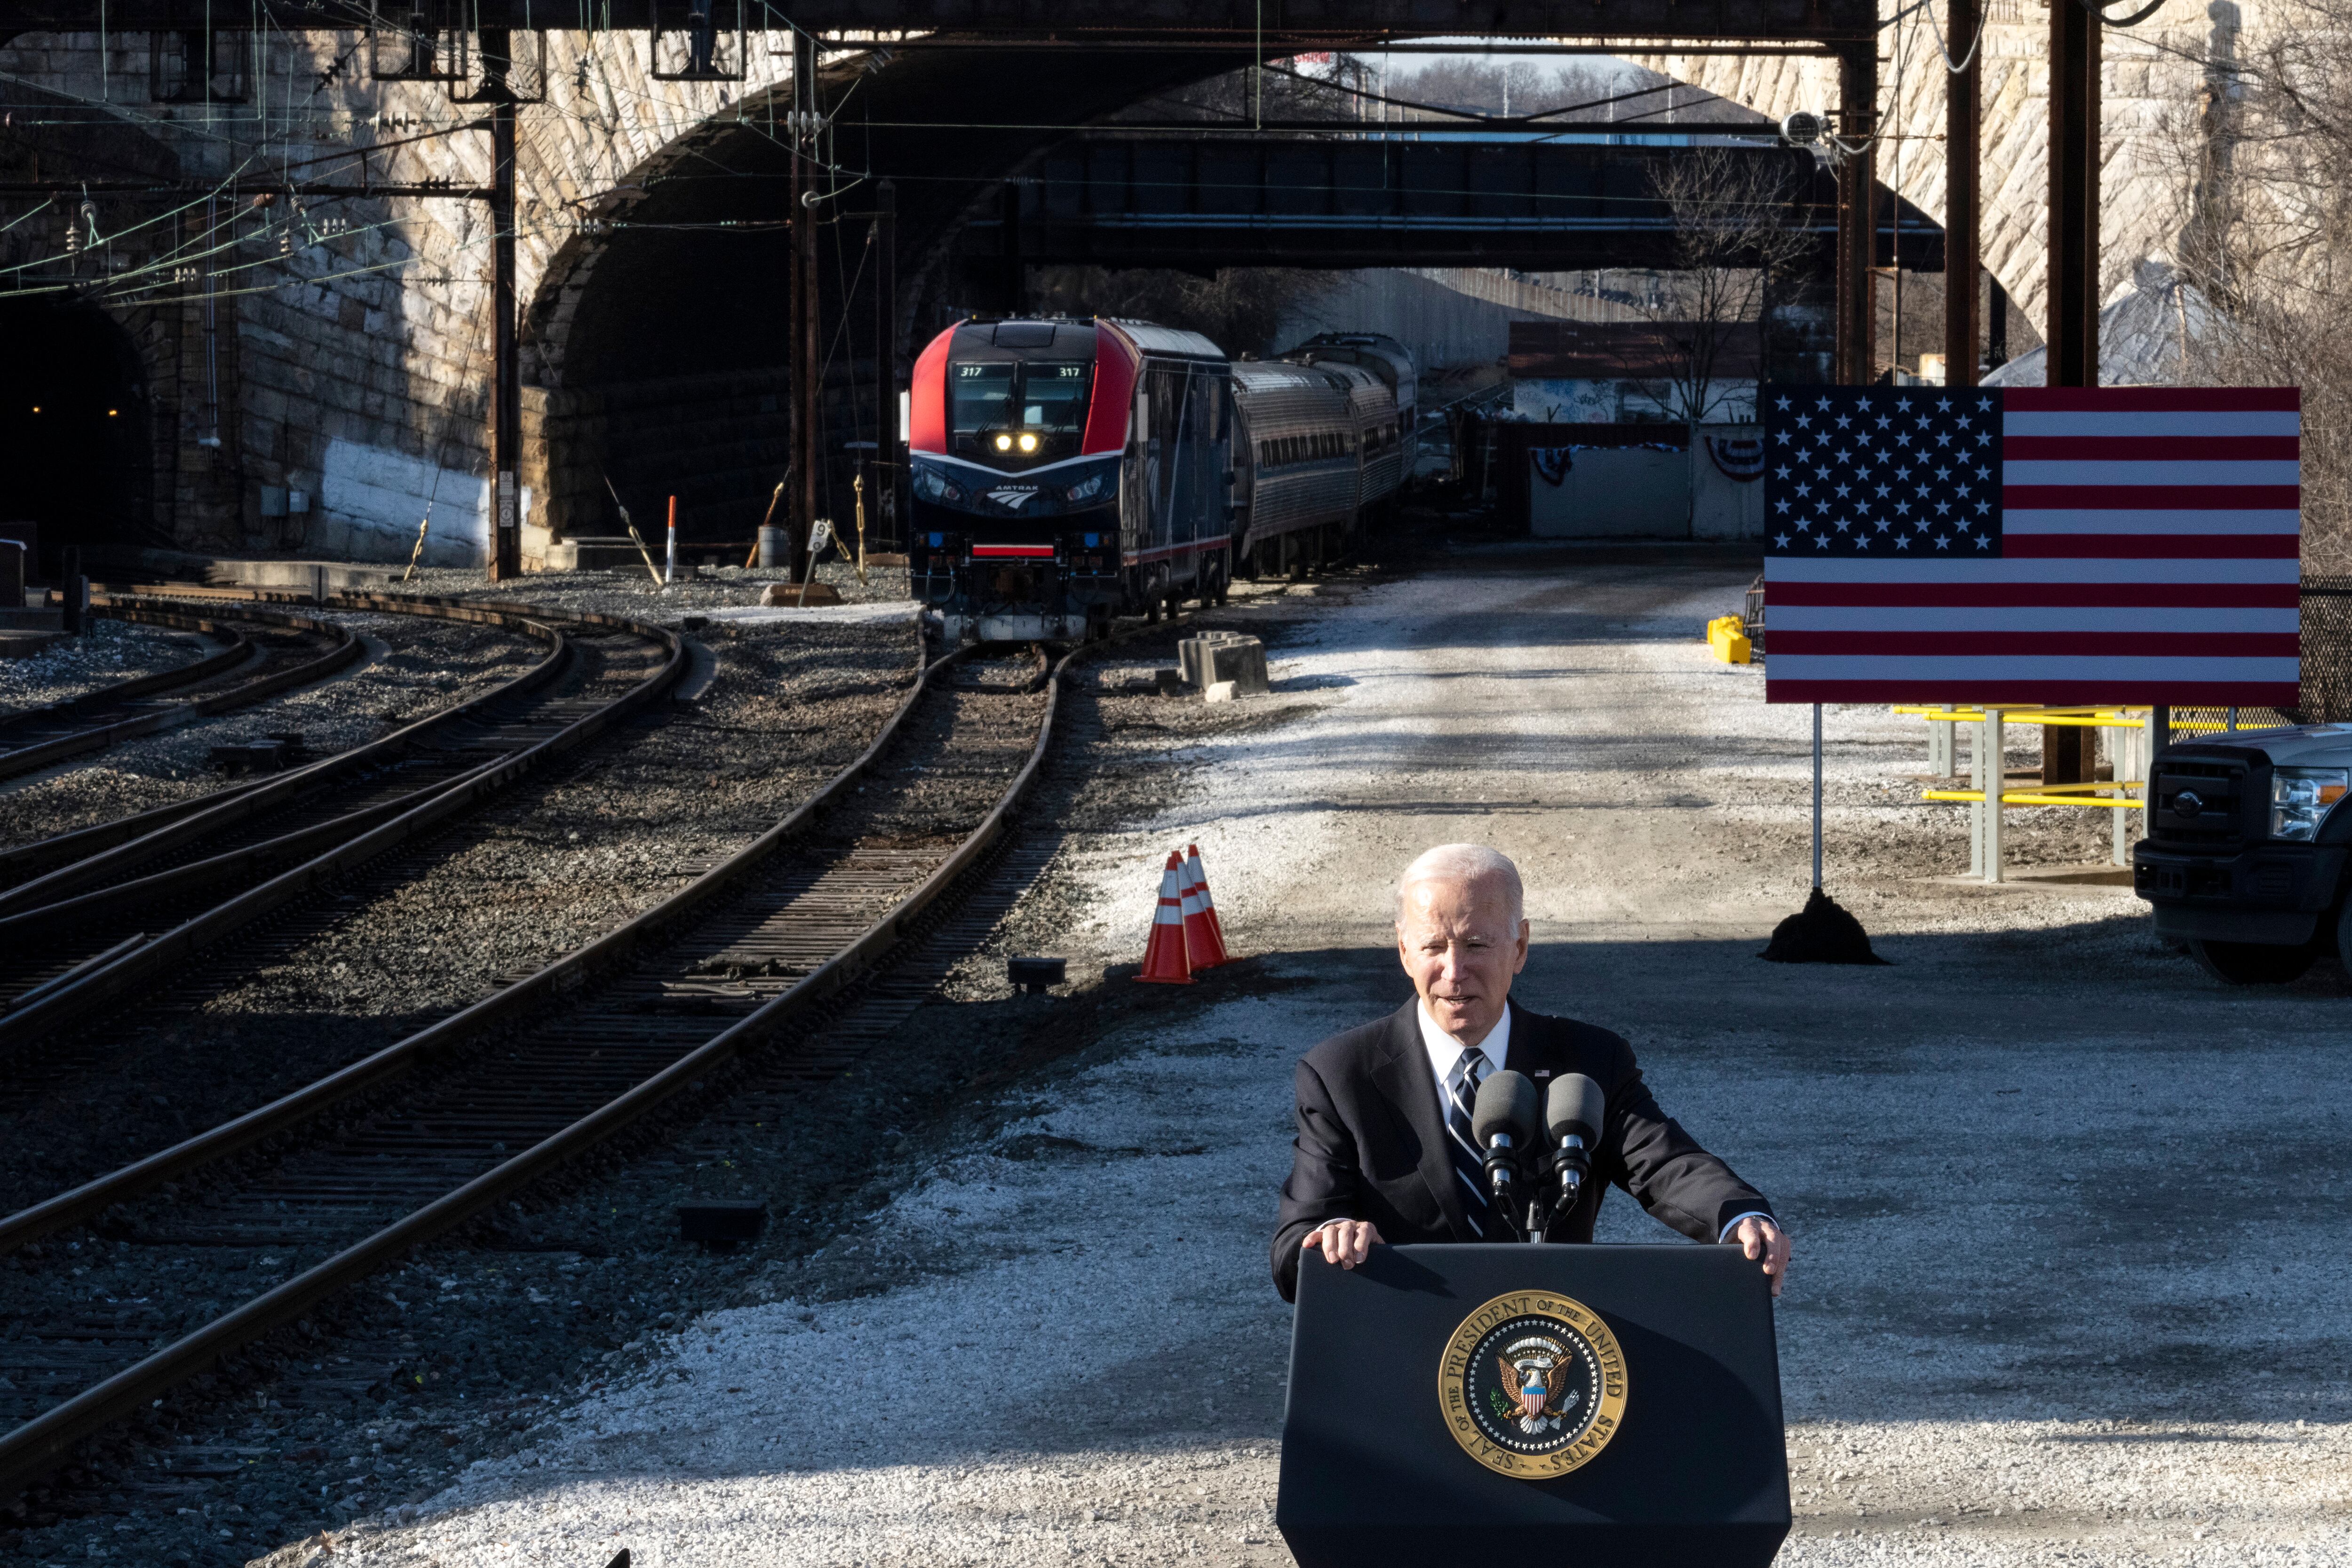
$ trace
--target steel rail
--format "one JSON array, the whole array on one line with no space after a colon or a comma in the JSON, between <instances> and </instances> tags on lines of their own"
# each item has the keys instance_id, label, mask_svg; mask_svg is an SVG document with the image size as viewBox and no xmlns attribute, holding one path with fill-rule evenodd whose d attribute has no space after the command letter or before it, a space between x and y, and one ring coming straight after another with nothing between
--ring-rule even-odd
<instances>
[{"instance_id":1,"label":"steel rail","mask_svg":"<svg viewBox=\"0 0 2352 1568\"><path fill-rule=\"evenodd\" d=\"M468 1037L502 1025L517 1013L560 998L628 959L763 863L854 785L891 742L939 669L961 655L952 653L919 669L914 684L867 748L793 811L737 853L659 903L532 974L400 1041L256 1110L48 1200L0 1218L0 1257L65 1226L84 1222L185 1173L228 1157L405 1072Z\"/></svg>"},{"instance_id":2,"label":"steel rail","mask_svg":"<svg viewBox=\"0 0 2352 1568\"><path fill-rule=\"evenodd\" d=\"M562 630L542 621L519 616L507 618L507 626L549 643L549 653L531 668L468 700L406 724L386 735L269 778L167 805L0 852L0 875L20 867L58 865L62 868L0 891L0 910L76 891L101 879L115 868L160 854L203 835L247 819L341 773L363 771L397 757L442 731L478 717L490 703L532 691L559 677L572 654ZM405 611L419 617L453 619L436 607Z\"/></svg>"},{"instance_id":3,"label":"steel rail","mask_svg":"<svg viewBox=\"0 0 2352 1568\"><path fill-rule=\"evenodd\" d=\"M49 741L0 753L0 778L16 776L71 757L255 703L289 689L320 679L358 660L365 647L349 627L299 616L270 615L270 623L331 635L333 643L326 652L302 663L213 694L134 714L110 723L94 725ZM93 609L110 610L121 619L212 632L221 629L211 620L175 612L108 604L93 595ZM149 687L142 692L127 692L120 687L73 700L99 705L194 683L184 678L163 688ZM238 634L241 665L257 650ZM14 716L18 721L58 710L50 708ZM185 677L185 669L164 673Z\"/></svg>"},{"instance_id":4,"label":"steel rail","mask_svg":"<svg viewBox=\"0 0 2352 1568\"><path fill-rule=\"evenodd\" d=\"M424 1206L0 1436L0 1495L7 1495L60 1463L72 1446L265 1334L297 1319L317 1302L445 1233L625 1128L855 980L902 939L908 927L994 844L1038 774L1051 743L1064 671L1087 647L1066 653L1045 675L1045 706L1030 755L993 808L925 880L856 938L786 991L585 1117ZM642 916L453 1019L218 1130L0 1222L0 1250L74 1222L208 1160L251 1143L415 1063L430 1037L452 1037L462 1020L474 1029L520 1005L542 1001L579 983L598 953L607 960L677 921L770 855L870 765L927 689L933 675L963 654L960 648L928 665L871 746L794 812L723 864ZM217 1138L217 1151L189 1161L185 1152Z\"/></svg>"},{"instance_id":5,"label":"steel rail","mask_svg":"<svg viewBox=\"0 0 2352 1568\"><path fill-rule=\"evenodd\" d=\"M670 655L659 672L549 737L430 794L397 816L282 873L146 942L112 963L0 1017L0 1052L20 1048L114 1003L121 990L185 961L210 944L481 802L541 763L588 742L652 701L683 674L688 658L683 637L670 629L584 612L565 617L642 636L667 647ZM518 613L520 605L466 606L499 613Z\"/></svg>"},{"instance_id":6,"label":"steel rail","mask_svg":"<svg viewBox=\"0 0 2352 1568\"><path fill-rule=\"evenodd\" d=\"M228 645L184 665L131 679L49 704L0 714L0 725L46 718L67 719L78 711L192 685L232 670L254 658L256 647L233 626L219 626L192 616L175 626L175 629L201 630L210 635L226 635ZM103 615L100 595L92 594L92 611Z\"/></svg>"}]
</instances>

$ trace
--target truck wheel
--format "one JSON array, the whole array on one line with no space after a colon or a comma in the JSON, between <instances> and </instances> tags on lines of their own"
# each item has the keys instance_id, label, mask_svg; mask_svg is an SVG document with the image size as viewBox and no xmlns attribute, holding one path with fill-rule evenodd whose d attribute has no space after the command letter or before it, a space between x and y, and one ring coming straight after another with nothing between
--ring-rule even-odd
<instances>
[{"instance_id":1,"label":"truck wheel","mask_svg":"<svg viewBox=\"0 0 2352 1568\"><path fill-rule=\"evenodd\" d=\"M2234 985L2283 984L2300 977L2318 956L2311 945L2289 946L2191 939L2188 944L2191 955L2209 974L2224 983Z\"/></svg>"}]
</instances>

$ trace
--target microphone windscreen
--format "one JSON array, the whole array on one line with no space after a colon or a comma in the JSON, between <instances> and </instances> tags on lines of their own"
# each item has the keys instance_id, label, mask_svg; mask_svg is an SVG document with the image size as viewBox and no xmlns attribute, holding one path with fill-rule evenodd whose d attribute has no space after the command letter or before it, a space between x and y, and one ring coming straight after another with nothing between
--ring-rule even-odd
<instances>
[{"instance_id":1,"label":"microphone windscreen","mask_svg":"<svg viewBox=\"0 0 2352 1568\"><path fill-rule=\"evenodd\" d=\"M1569 1074L1554 1079L1548 1093L1545 1127L1553 1144L1572 1133L1582 1138L1589 1148L1598 1142L1605 1111L1605 1098L1599 1085L1585 1074Z\"/></svg>"},{"instance_id":2,"label":"microphone windscreen","mask_svg":"<svg viewBox=\"0 0 2352 1568\"><path fill-rule=\"evenodd\" d=\"M1495 1133L1510 1133L1516 1146L1524 1148L1538 1133L1539 1099L1532 1081L1522 1074L1507 1069L1492 1074L1480 1085L1472 1112L1474 1136L1481 1151L1487 1149Z\"/></svg>"}]
</instances>

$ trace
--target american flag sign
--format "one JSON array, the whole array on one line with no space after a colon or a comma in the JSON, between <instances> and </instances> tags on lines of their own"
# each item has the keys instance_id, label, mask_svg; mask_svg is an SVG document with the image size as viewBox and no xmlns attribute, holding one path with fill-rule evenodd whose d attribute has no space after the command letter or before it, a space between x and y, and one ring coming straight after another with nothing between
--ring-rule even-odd
<instances>
[{"instance_id":1,"label":"american flag sign","mask_svg":"<svg viewBox=\"0 0 2352 1568\"><path fill-rule=\"evenodd\" d=\"M2295 389L2102 388L1766 387L1766 700L1782 702L1933 702L2063 706L2138 703L2293 706L2299 698L2299 394Z\"/></svg>"}]
</instances>

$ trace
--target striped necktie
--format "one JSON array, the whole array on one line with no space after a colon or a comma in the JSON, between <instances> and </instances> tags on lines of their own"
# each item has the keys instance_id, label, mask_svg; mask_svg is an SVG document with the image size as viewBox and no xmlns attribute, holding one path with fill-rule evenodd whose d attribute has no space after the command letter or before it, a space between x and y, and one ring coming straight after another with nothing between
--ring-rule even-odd
<instances>
[{"instance_id":1,"label":"striped necktie","mask_svg":"<svg viewBox=\"0 0 2352 1568\"><path fill-rule=\"evenodd\" d=\"M1449 1151L1456 1175L1463 1185L1465 1217L1474 1233L1483 1239L1493 1216L1486 1184L1484 1159L1474 1140L1472 1110L1479 1085L1490 1070L1491 1063L1483 1049L1464 1048L1447 1076Z\"/></svg>"}]
</instances>

